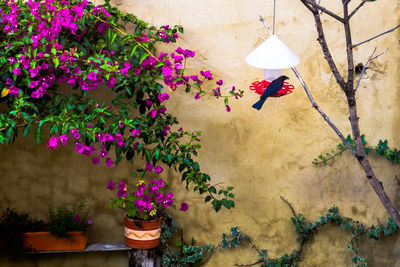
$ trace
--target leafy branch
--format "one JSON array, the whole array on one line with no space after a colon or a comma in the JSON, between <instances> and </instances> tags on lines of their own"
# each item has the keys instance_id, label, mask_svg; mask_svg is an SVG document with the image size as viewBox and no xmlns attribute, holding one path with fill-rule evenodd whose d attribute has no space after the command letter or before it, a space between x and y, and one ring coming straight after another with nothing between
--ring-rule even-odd
<instances>
[{"instance_id":1,"label":"leafy branch","mask_svg":"<svg viewBox=\"0 0 400 267\"><path fill-rule=\"evenodd\" d=\"M379 140L379 142L375 147L369 146L365 140L365 135L361 135L361 138L365 153L367 155L371 152L375 152L376 156L381 156L394 163L400 163L400 151L396 148L392 149L388 147L388 143L387 139L383 140L385 141ZM336 151L332 150L332 151L323 155L321 153L317 158L313 160L313 164L317 166L322 164L326 164L329 161L334 159L338 156L341 156L343 152L347 150L347 147L342 144L338 144ZM348 143L354 146L354 141L349 134L346 139Z\"/></svg>"}]
</instances>

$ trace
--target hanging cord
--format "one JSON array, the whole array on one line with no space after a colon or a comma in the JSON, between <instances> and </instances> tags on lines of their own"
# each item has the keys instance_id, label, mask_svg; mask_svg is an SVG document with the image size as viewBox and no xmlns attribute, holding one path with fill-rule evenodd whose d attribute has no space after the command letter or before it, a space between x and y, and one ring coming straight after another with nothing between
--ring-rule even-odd
<instances>
[{"instance_id":1,"label":"hanging cord","mask_svg":"<svg viewBox=\"0 0 400 267\"><path fill-rule=\"evenodd\" d=\"M273 15L273 35L275 32L275 24L276 10L276 0L274 0Z\"/></svg>"}]
</instances>

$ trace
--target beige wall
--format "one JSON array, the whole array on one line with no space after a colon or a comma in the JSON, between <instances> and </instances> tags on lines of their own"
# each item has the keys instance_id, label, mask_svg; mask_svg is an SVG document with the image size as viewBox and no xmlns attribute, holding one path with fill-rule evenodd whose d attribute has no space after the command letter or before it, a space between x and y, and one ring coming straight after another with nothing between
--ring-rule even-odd
<instances>
[{"instance_id":1,"label":"beige wall","mask_svg":"<svg viewBox=\"0 0 400 267\"><path fill-rule=\"evenodd\" d=\"M258 112L250 107L259 97L248 90L249 83L262 78L263 72L246 64L244 58L268 35L257 17L260 12L264 15L268 24L272 25L272 1L249 0L189 1L185 0L155 1L141 0L131 1L115 0L114 4L157 26L165 24L183 24L186 32L177 45L171 44L171 50L179 45L196 51L197 57L188 63L188 73L194 73L202 69L210 69L229 86L235 85L246 91L241 101L232 102L232 112L226 113L221 100L206 97L195 102L192 95L178 90L173 94L167 106L187 130L199 130L203 131L202 146L198 159L203 171L211 174L213 182L235 186L236 208L230 211L223 210L216 214L197 193L184 191L178 175L171 171L164 172L162 177L168 179L179 201L184 200L190 204L187 213L173 211L187 238L195 237L200 243L218 243L223 233L227 233L231 226L238 226L253 238L258 247L267 249L272 257L291 252L297 246L294 228L290 220L291 211L279 196L287 197L297 211L313 221L335 203L343 214L370 225L386 221L387 215L356 161L348 153L324 167L314 167L311 162L320 153L328 152L340 142L338 138L314 109L291 71L284 70L284 74L290 77L296 89L291 95L277 99L268 99L263 109ZM108 201L112 196L105 189L106 182L111 178L115 180L127 178L132 167L126 164L113 168L92 166L89 159L79 155L69 148L52 152L41 146L32 145L32 139L18 139L15 145L0 145L0 208L12 207L31 212L39 217L46 215L48 203L58 204L73 200L76 196L85 195L93 212L94 225L90 231L90 242L108 242L121 240L121 229L122 216L119 211L108 209ZM391 147L400 147L399 130L399 38L398 31L355 49L355 63L365 62L376 46L379 52L389 48L387 53L372 63L357 93L361 129L372 146L382 139L387 138ZM337 87L319 47L312 17L299 1L279 0L277 4L277 19L276 34L303 60L297 67L309 86L317 102L346 136L350 131L345 97ZM346 248L351 235L333 227L325 227L304 249L302 266L351 266L351 254ZM396 0L368 3L354 18L352 29L355 43L399 24L399 7ZM400 250L396 236L378 242L368 241L362 244L363 257L370 255L370 266L400 266ZM399 207L400 197L395 175L399 173L399 166L371 154L372 165L394 203ZM343 29L324 13L328 43L341 71L345 70ZM250 263L257 259L257 255L248 247L216 254L206 266L229 266ZM88 266L127 266L126 255L122 253L78 256ZM78 261L74 256L42 258L25 266L61 266ZM333 10L337 10L336 1L321 1Z\"/></svg>"}]
</instances>

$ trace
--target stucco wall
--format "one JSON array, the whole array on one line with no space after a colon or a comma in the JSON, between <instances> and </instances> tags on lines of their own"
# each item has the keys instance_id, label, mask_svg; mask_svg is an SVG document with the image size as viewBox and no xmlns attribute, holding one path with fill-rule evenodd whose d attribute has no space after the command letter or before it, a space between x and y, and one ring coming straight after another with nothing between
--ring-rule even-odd
<instances>
[{"instance_id":1,"label":"stucco wall","mask_svg":"<svg viewBox=\"0 0 400 267\"><path fill-rule=\"evenodd\" d=\"M195 101L192 94L185 94L181 89L172 93L168 108L187 130L203 131L202 144L198 159L202 169L211 175L213 183L235 185L236 207L229 211L225 210L215 213L198 194L183 190L178 174L166 170L161 177L168 179L177 199L187 201L190 207L186 213L172 211L188 238L195 237L199 243L219 243L222 233L227 233L232 226L238 226L253 238L258 247L267 249L272 257L291 252L297 245L289 207L279 198L283 196L293 204L296 211L313 221L335 203L343 214L370 225L386 221L387 215L378 198L369 185L362 170L349 153L323 167L314 167L311 162L317 155L329 151L339 143L338 138L311 105L291 70L283 70L297 89L288 96L276 99L268 99L263 109L258 112L250 107L259 97L248 90L249 83L262 78L263 72L244 63L244 57L262 42L261 36L267 37L267 33L257 18L260 12L264 15L268 24L272 26L272 1L248 0L189 1L185 0L156 1L140 0L133 1L115 0L114 5L158 26L180 24L185 27L185 33L177 45L171 45L171 50L179 45L196 51L197 57L188 62L188 73L209 69L229 86L235 85L246 92L241 100L232 102L232 111L227 114L221 100L206 98ZM46 215L48 204L59 205L84 194L92 211L94 224L89 233L89 242L109 242L122 240L122 214L117 210L110 210L107 204L112 195L104 189L108 179L116 180L128 177L132 167L126 163L114 168L92 166L90 160L74 152L71 147L54 152L33 144L32 138L25 139L19 138L14 145L0 145L0 209L11 207L30 212L38 217ZM394 32L355 49L355 63L365 62L376 46L379 52L389 48L387 53L372 63L357 93L361 130L371 145L377 144L379 140L387 138L391 147L400 147L399 130L399 32ZM316 101L345 135L350 132L346 101L329 70L319 46L312 16L298 1L278 0L277 5L277 17L276 34L303 60L297 67L311 90ZM346 250L350 235L334 227L325 227L304 250L301 266L351 266L351 253ZM396 0L369 3L354 17L352 27L354 43L360 41L399 24L399 7ZM34 262L27 262L20 266L96 266L127 266L126 254L121 253L40 257ZM363 243L361 253L369 259L370 266L400 266L400 246L396 236L378 242L368 241ZM395 204L400 207L399 186L395 178L400 167L371 154L370 158L377 175ZM345 45L341 26L324 13L327 39L339 68L345 70ZM246 247L217 254L205 266L230 266L255 262L257 253ZM334 1L322 1L329 9L336 10L339 4ZM0 266L13 266L5 262Z\"/></svg>"}]
</instances>

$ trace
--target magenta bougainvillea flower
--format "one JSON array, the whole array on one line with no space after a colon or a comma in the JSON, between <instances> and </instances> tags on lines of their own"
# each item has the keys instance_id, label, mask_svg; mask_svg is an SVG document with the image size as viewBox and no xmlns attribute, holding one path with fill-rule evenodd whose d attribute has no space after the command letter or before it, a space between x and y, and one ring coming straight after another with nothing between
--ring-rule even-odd
<instances>
[{"instance_id":1,"label":"magenta bougainvillea flower","mask_svg":"<svg viewBox=\"0 0 400 267\"><path fill-rule=\"evenodd\" d=\"M132 136L135 137L140 136L138 135L142 132L138 129L133 129L131 132Z\"/></svg>"},{"instance_id":2,"label":"magenta bougainvillea flower","mask_svg":"<svg viewBox=\"0 0 400 267\"><path fill-rule=\"evenodd\" d=\"M109 27L109 25L104 23L99 23L97 27L98 30L100 34L104 34Z\"/></svg>"},{"instance_id":3,"label":"magenta bougainvillea flower","mask_svg":"<svg viewBox=\"0 0 400 267\"><path fill-rule=\"evenodd\" d=\"M148 115L149 116L153 118L155 118L157 115L157 111L154 109L150 111Z\"/></svg>"},{"instance_id":4,"label":"magenta bougainvillea flower","mask_svg":"<svg viewBox=\"0 0 400 267\"><path fill-rule=\"evenodd\" d=\"M77 129L76 127L75 129L71 129L70 132L72 134L75 139L79 139L81 136L78 130Z\"/></svg>"},{"instance_id":5,"label":"magenta bougainvillea flower","mask_svg":"<svg viewBox=\"0 0 400 267\"><path fill-rule=\"evenodd\" d=\"M145 172L151 172L153 168L153 167L152 163L146 163Z\"/></svg>"},{"instance_id":6,"label":"magenta bougainvillea flower","mask_svg":"<svg viewBox=\"0 0 400 267\"><path fill-rule=\"evenodd\" d=\"M105 150L105 146L103 145L102 144L102 148L99 152L99 156L102 158L103 158L108 155L108 151Z\"/></svg>"},{"instance_id":7,"label":"magenta bougainvillea flower","mask_svg":"<svg viewBox=\"0 0 400 267\"><path fill-rule=\"evenodd\" d=\"M98 165L100 162L100 161L99 157L94 157L92 158L92 162L94 165Z\"/></svg>"},{"instance_id":8,"label":"magenta bougainvillea flower","mask_svg":"<svg viewBox=\"0 0 400 267\"><path fill-rule=\"evenodd\" d=\"M115 183L113 181L109 181L107 184L107 187L106 188L110 190L114 190L115 188Z\"/></svg>"},{"instance_id":9,"label":"magenta bougainvillea flower","mask_svg":"<svg viewBox=\"0 0 400 267\"><path fill-rule=\"evenodd\" d=\"M58 144L58 138L53 136L51 137L50 137L47 147L48 148L54 150L57 148Z\"/></svg>"},{"instance_id":10,"label":"magenta bougainvillea flower","mask_svg":"<svg viewBox=\"0 0 400 267\"><path fill-rule=\"evenodd\" d=\"M187 211L188 207L188 204L184 202L182 202L181 205L180 209L178 210L183 211Z\"/></svg>"},{"instance_id":11,"label":"magenta bougainvillea flower","mask_svg":"<svg viewBox=\"0 0 400 267\"><path fill-rule=\"evenodd\" d=\"M160 102L163 102L169 99L170 98L168 94L167 93L163 93L159 95L158 94L158 98Z\"/></svg>"},{"instance_id":12,"label":"magenta bougainvillea flower","mask_svg":"<svg viewBox=\"0 0 400 267\"><path fill-rule=\"evenodd\" d=\"M107 157L105 161L106 165L109 167L113 166L115 163L112 159Z\"/></svg>"},{"instance_id":13,"label":"magenta bougainvillea flower","mask_svg":"<svg viewBox=\"0 0 400 267\"><path fill-rule=\"evenodd\" d=\"M154 169L154 172L158 174L160 174L163 170L164 169L160 166L156 166Z\"/></svg>"},{"instance_id":14,"label":"magenta bougainvillea flower","mask_svg":"<svg viewBox=\"0 0 400 267\"><path fill-rule=\"evenodd\" d=\"M64 134L60 136L59 137L58 139L62 145L65 146L68 140L68 136L65 134Z\"/></svg>"}]
</instances>

